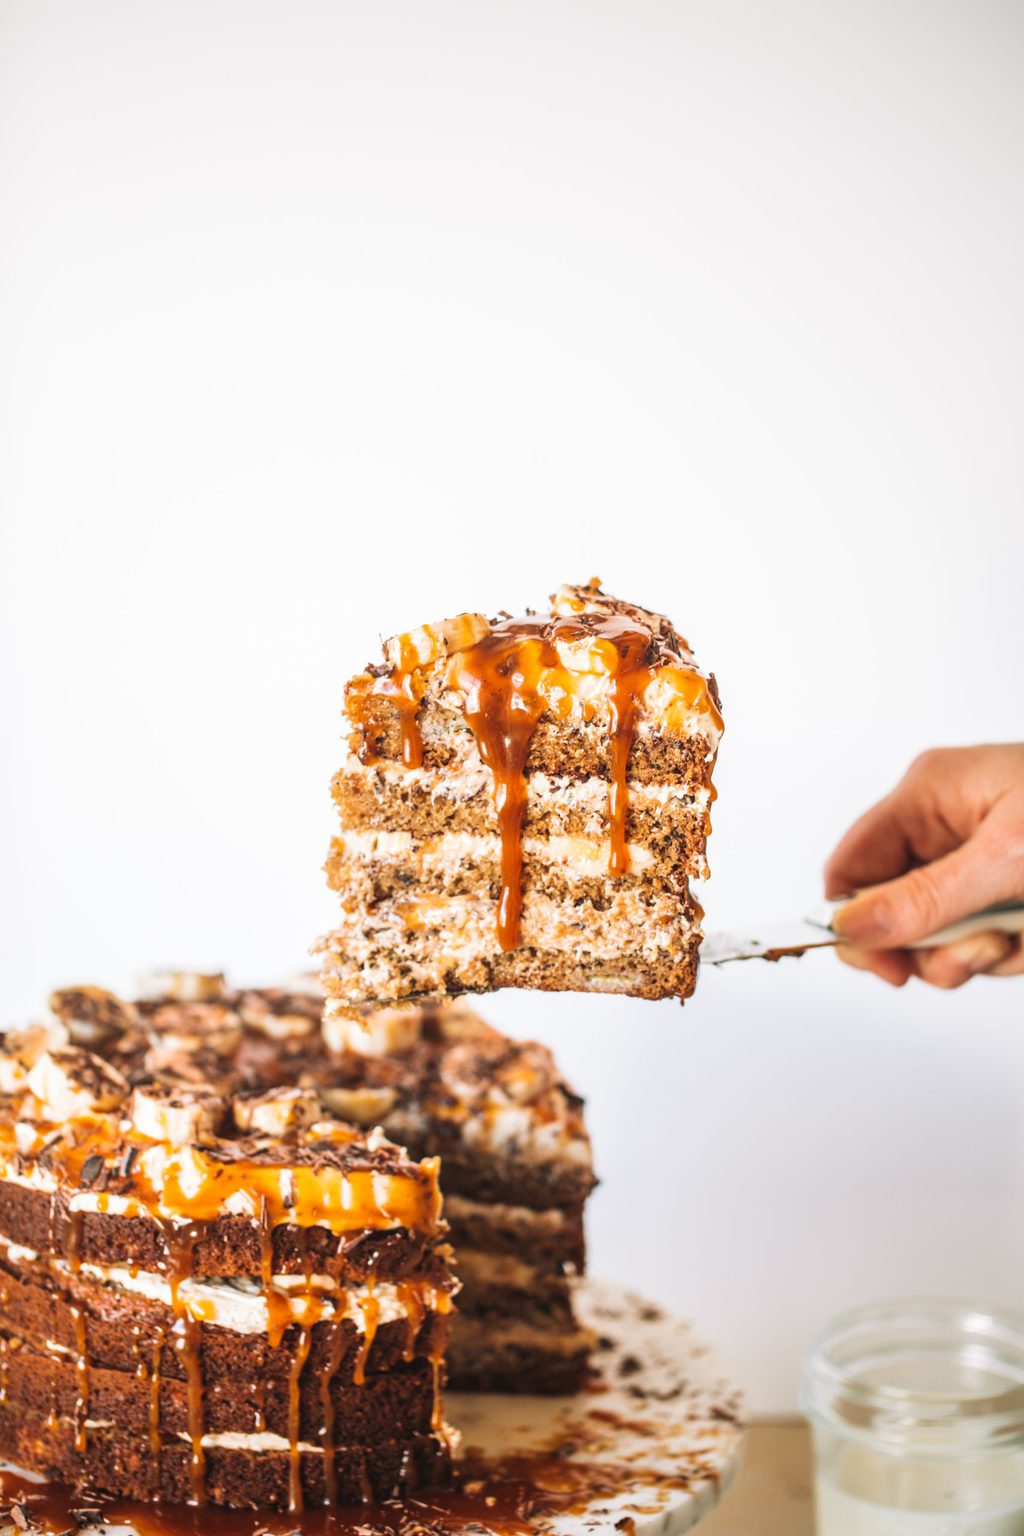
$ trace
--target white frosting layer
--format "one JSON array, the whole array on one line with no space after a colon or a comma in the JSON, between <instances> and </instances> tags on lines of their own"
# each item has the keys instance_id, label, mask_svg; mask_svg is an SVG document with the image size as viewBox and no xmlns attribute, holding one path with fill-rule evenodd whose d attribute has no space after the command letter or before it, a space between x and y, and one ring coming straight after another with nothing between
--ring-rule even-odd
<instances>
[{"instance_id":1,"label":"white frosting layer","mask_svg":"<svg viewBox=\"0 0 1024 1536\"><path fill-rule=\"evenodd\" d=\"M307 1281L304 1275L274 1275L272 1284L277 1295L275 1305L287 1306L293 1321L309 1324L322 1318L350 1318L361 1332L367 1308L373 1307L378 1325L409 1317L409 1309L396 1285L378 1281L370 1292L364 1285L339 1289L328 1275L314 1275ZM266 1299L255 1281L252 1290L242 1289L226 1280L185 1280L179 1286L179 1300L193 1317L241 1334L266 1333L269 1319ZM173 1301L170 1283L164 1275L119 1265L107 1266L81 1263L77 1275L171 1306ZM9 1261L16 1266L44 1263L52 1271L69 1277L75 1272L67 1261L55 1258L42 1259L35 1250L0 1239Z\"/></svg>"},{"instance_id":2,"label":"white frosting layer","mask_svg":"<svg viewBox=\"0 0 1024 1536\"><path fill-rule=\"evenodd\" d=\"M420 840L408 831L345 831L340 839L348 856L370 861L402 859L413 852L424 876L452 874L464 868L467 863L501 863L501 841L498 835L451 832ZM610 854L610 841L574 835L558 835L545 838L525 837L522 844L524 855L538 859L570 873L586 876L603 875L607 872ZM656 858L648 848L630 842L628 846L630 872L639 873L654 866Z\"/></svg>"},{"instance_id":3,"label":"white frosting layer","mask_svg":"<svg viewBox=\"0 0 1024 1536\"><path fill-rule=\"evenodd\" d=\"M499 1203L484 1203L462 1195L451 1194L446 1196L445 1207L447 1214L451 1220L478 1218L483 1218L489 1225L522 1231L525 1240L532 1234L561 1231L567 1224L567 1214L561 1209L538 1210L533 1208Z\"/></svg>"}]
</instances>

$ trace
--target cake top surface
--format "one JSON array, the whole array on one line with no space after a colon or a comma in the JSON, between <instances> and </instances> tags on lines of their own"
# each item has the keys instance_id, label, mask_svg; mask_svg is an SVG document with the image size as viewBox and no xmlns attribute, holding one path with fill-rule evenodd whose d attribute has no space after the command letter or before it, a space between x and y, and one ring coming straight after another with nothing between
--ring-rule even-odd
<instances>
[{"instance_id":1,"label":"cake top surface","mask_svg":"<svg viewBox=\"0 0 1024 1536\"><path fill-rule=\"evenodd\" d=\"M0 1036L0 1177L66 1191L93 1207L181 1222L208 1221L227 1213L274 1224L323 1225L335 1232L402 1226L426 1232L441 1230L437 1157L415 1161L381 1129L381 1121L420 1143L457 1145L590 1165L581 1101L566 1086L545 1046L509 1040L463 1007L407 1007L354 1014L328 1009L314 992L288 987L230 989L222 977L181 974L161 977L146 995L130 1001L95 986L70 987L51 994L48 1021Z\"/></svg>"},{"instance_id":2,"label":"cake top surface","mask_svg":"<svg viewBox=\"0 0 1024 1536\"><path fill-rule=\"evenodd\" d=\"M67 988L51 995L49 1020L0 1038L0 1176L90 1199L94 1209L197 1224L232 1214L270 1225L325 1226L335 1233L403 1227L425 1232L441 1230L437 1159L414 1162L378 1128L366 1128L337 1117L313 1089L297 1086L297 1062L302 1043L320 1044L318 999L280 989L229 991L220 977L187 976L178 987L170 977L156 995L130 1002L97 987Z\"/></svg>"},{"instance_id":3,"label":"cake top surface","mask_svg":"<svg viewBox=\"0 0 1024 1536\"><path fill-rule=\"evenodd\" d=\"M398 710L402 718L406 764L415 767L421 751L414 729L414 715L423 699L462 713L478 736L483 757L493 765L497 748L486 743L486 722L519 724L521 735L547 713L562 719L609 719L614 729L626 726L625 715L638 709L666 731L680 735L700 730L716 744L723 729L716 680L699 668L689 646L666 617L604 593L596 579L584 585L565 585L551 597L549 611L517 618L504 614L490 620L478 613L466 613L395 636L384 643L384 663L371 665L348 684L345 710L357 734L383 703ZM355 746L366 748L361 736Z\"/></svg>"}]
</instances>

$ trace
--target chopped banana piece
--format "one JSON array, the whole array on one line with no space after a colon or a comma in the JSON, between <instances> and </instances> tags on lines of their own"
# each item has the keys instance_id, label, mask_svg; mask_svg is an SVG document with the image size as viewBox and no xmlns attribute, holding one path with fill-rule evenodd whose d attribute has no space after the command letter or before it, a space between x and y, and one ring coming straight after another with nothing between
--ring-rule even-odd
<instances>
[{"instance_id":1,"label":"chopped banana piece","mask_svg":"<svg viewBox=\"0 0 1024 1536\"><path fill-rule=\"evenodd\" d=\"M385 1087L360 1086L351 1088L335 1087L324 1088L320 1095L324 1105L341 1119L363 1126L370 1126L380 1123L394 1106L397 1100L396 1089Z\"/></svg>"},{"instance_id":2,"label":"chopped banana piece","mask_svg":"<svg viewBox=\"0 0 1024 1536\"><path fill-rule=\"evenodd\" d=\"M49 1007L55 1019L65 1026L73 1044L91 1047L111 1038L137 1022L138 1014L134 1006L106 990L95 986L81 986L60 989L52 993L49 999Z\"/></svg>"},{"instance_id":3,"label":"chopped banana piece","mask_svg":"<svg viewBox=\"0 0 1024 1536\"><path fill-rule=\"evenodd\" d=\"M139 983L139 997L145 1000L154 1000L165 998L184 1003L199 1003L211 1001L221 998L227 989L224 973L202 973L182 971L156 971L144 976Z\"/></svg>"},{"instance_id":4,"label":"chopped banana piece","mask_svg":"<svg viewBox=\"0 0 1024 1536\"><path fill-rule=\"evenodd\" d=\"M118 1070L98 1056L78 1046L44 1051L28 1073L27 1086L44 1107L49 1118L58 1121L111 1110L117 1107L128 1094L129 1084Z\"/></svg>"},{"instance_id":5,"label":"chopped banana piece","mask_svg":"<svg viewBox=\"0 0 1024 1536\"><path fill-rule=\"evenodd\" d=\"M151 1083L137 1086L132 1093L129 1114L135 1132L151 1140L179 1147L211 1138L224 1112L225 1104L221 1096L209 1090Z\"/></svg>"},{"instance_id":6,"label":"chopped banana piece","mask_svg":"<svg viewBox=\"0 0 1024 1536\"><path fill-rule=\"evenodd\" d=\"M447 656L469 648L490 633L491 625L484 615L477 613L464 613L434 624L428 624L388 639L383 646L387 662L396 670L407 672L440 660Z\"/></svg>"},{"instance_id":7,"label":"chopped banana piece","mask_svg":"<svg viewBox=\"0 0 1024 1536\"><path fill-rule=\"evenodd\" d=\"M376 1010L368 1014L339 1012L326 1014L323 1023L323 1038L329 1050L339 1054L350 1051L363 1056L381 1056L404 1052L410 1049L419 1041L421 1033L421 1017L419 1009L414 1005Z\"/></svg>"},{"instance_id":8,"label":"chopped banana piece","mask_svg":"<svg viewBox=\"0 0 1024 1536\"><path fill-rule=\"evenodd\" d=\"M236 1011L225 1004L213 1002L193 1003L170 1002L157 1007L147 1018L146 1024L153 1041L167 1052L190 1053L206 1048L222 1054L230 1053L241 1039L242 1023Z\"/></svg>"},{"instance_id":9,"label":"chopped banana piece","mask_svg":"<svg viewBox=\"0 0 1024 1536\"><path fill-rule=\"evenodd\" d=\"M304 1129L315 1122L320 1113L320 1101L316 1093L306 1089L284 1087L270 1090L257 1096L237 1098L233 1105L233 1114L237 1127L244 1132L257 1132L274 1136L284 1136L291 1130Z\"/></svg>"}]
</instances>

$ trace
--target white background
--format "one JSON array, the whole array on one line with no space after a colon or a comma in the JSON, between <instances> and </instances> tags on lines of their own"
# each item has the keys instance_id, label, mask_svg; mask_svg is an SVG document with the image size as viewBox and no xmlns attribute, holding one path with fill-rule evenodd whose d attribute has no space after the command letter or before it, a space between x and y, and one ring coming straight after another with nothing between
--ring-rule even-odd
<instances>
[{"instance_id":1,"label":"white background","mask_svg":"<svg viewBox=\"0 0 1024 1536\"><path fill-rule=\"evenodd\" d=\"M0 380L3 429L0 1012L17 1018L60 982L118 983L154 963L226 964L237 979L290 972L331 913L322 878L343 679L375 654L379 635L466 608L516 610L596 571L619 593L668 611L719 676L726 710L707 923L800 912L819 897L822 861L843 828L926 745L1023 736L1024 6L991 0L950 3L535 3L102 3L0 0ZM592 1205L592 1266L692 1315L732 1359L759 1409L789 1409L807 1335L839 1307L910 1288L1018 1301L1024 1266L1024 982L979 982L951 997L914 985L898 995L824 957L708 974L689 1006L507 994L485 1005L496 1023L549 1040L586 1096L603 1184Z\"/></svg>"}]
</instances>

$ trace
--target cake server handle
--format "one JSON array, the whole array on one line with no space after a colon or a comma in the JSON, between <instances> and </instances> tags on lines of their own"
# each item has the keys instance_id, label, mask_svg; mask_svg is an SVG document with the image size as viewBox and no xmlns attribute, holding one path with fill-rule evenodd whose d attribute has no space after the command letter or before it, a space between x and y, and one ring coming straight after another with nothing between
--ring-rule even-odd
<instances>
[{"instance_id":1,"label":"cake server handle","mask_svg":"<svg viewBox=\"0 0 1024 1536\"><path fill-rule=\"evenodd\" d=\"M956 943L977 933L996 931L1012 936L1024 935L1024 901L1013 901L980 910L906 947L914 950L933 949ZM825 902L814 914L809 915L807 920L816 926L833 931L833 917L846 903L847 899Z\"/></svg>"}]
</instances>

